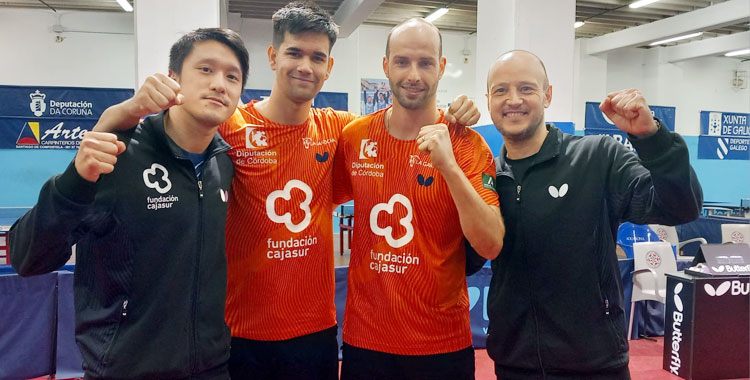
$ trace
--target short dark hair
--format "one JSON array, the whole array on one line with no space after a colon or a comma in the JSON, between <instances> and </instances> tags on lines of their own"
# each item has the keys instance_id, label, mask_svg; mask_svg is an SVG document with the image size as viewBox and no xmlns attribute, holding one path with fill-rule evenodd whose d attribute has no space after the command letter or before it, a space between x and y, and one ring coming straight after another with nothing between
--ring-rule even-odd
<instances>
[{"instance_id":1,"label":"short dark hair","mask_svg":"<svg viewBox=\"0 0 750 380\"><path fill-rule=\"evenodd\" d=\"M173 44L170 50L169 61L169 69L180 75L184 61L188 55L190 55L196 43L207 41L216 41L223 44L233 51L239 61L242 71L242 87L244 88L248 77L249 69L249 54L240 35L233 30L221 28L200 28L183 35L178 41Z\"/></svg>"},{"instance_id":2,"label":"short dark hair","mask_svg":"<svg viewBox=\"0 0 750 380\"><path fill-rule=\"evenodd\" d=\"M310 1L295 1L288 4L277 11L272 15L273 27L273 45L278 49L281 44L284 40L286 32L294 35L308 32L327 35L330 43L329 53L337 39L339 28L329 13L316 4Z\"/></svg>"},{"instance_id":3,"label":"short dark hair","mask_svg":"<svg viewBox=\"0 0 750 380\"><path fill-rule=\"evenodd\" d=\"M390 42L392 34L394 31L403 25L412 21L420 22L428 25L432 27L437 32L439 39L439 57L442 57L442 36L440 30L435 25L428 21L422 18L412 18L405 20L393 27L389 32L387 36L386 49L386 57L388 57L390 52Z\"/></svg>"}]
</instances>

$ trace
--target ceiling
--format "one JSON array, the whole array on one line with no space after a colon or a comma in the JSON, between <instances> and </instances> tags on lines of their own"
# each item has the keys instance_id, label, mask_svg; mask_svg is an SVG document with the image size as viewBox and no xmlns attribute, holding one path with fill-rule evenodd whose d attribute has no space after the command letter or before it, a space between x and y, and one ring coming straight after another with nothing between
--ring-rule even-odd
<instances>
[{"instance_id":1,"label":"ceiling","mask_svg":"<svg viewBox=\"0 0 750 380\"><path fill-rule=\"evenodd\" d=\"M593 38L632 27L646 24L727 1L723 0L704 1L696 0L662 0L642 8L632 9L627 6L633 0L576 0L576 21L586 21L583 26L575 30L577 38ZM385 0L365 18L364 23L369 24L391 26L409 17L423 17L435 10L447 5L451 11L433 23L443 30L465 31L470 33L476 31L477 0L440 1L436 0ZM59 10L90 10L119 12L121 9L115 0L20 0L6 1L0 0L0 7L15 7L52 8ZM275 11L286 4L290 0L227 0L229 12L238 13L244 18L269 19ZM746 19L733 24L705 30L702 36L676 43L681 44L750 30L750 20ZM345 0L319 0L315 2L334 15Z\"/></svg>"}]
</instances>

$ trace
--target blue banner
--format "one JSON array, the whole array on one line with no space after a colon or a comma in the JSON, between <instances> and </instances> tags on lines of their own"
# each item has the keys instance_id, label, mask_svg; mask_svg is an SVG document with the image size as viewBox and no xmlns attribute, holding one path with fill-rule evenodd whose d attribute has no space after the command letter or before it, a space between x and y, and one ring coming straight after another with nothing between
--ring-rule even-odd
<instances>
[{"instance_id":1,"label":"blue banner","mask_svg":"<svg viewBox=\"0 0 750 380\"><path fill-rule=\"evenodd\" d=\"M91 129L105 109L132 97L134 93L132 89L119 89L29 86L0 86L0 149L77 149L84 132Z\"/></svg>"},{"instance_id":2,"label":"blue banner","mask_svg":"<svg viewBox=\"0 0 750 380\"><path fill-rule=\"evenodd\" d=\"M717 112L715 111L700 111L700 117L701 135L714 136L739 137L750 138L750 114L744 113Z\"/></svg>"},{"instance_id":3,"label":"blue banner","mask_svg":"<svg viewBox=\"0 0 750 380\"><path fill-rule=\"evenodd\" d=\"M608 135L614 138L618 142L622 144L633 152L633 147L627 137L627 133L621 131L609 120L599 108L599 103L595 102L586 102L585 114L584 135ZM659 119L670 131L674 131L675 127L675 107L655 106L649 105L653 116Z\"/></svg>"},{"instance_id":4,"label":"blue banner","mask_svg":"<svg viewBox=\"0 0 750 380\"><path fill-rule=\"evenodd\" d=\"M699 136L698 153L698 159L735 160L750 160L750 137L740 138L741 137L703 136Z\"/></svg>"},{"instance_id":5,"label":"blue banner","mask_svg":"<svg viewBox=\"0 0 750 380\"><path fill-rule=\"evenodd\" d=\"M335 110L344 111L348 111L348 93L326 92L320 92L313 100L312 106L318 108L325 108L330 107ZM251 101L252 100L262 100L266 98L270 95L271 90L249 89L245 89L240 97L243 104Z\"/></svg>"}]
</instances>

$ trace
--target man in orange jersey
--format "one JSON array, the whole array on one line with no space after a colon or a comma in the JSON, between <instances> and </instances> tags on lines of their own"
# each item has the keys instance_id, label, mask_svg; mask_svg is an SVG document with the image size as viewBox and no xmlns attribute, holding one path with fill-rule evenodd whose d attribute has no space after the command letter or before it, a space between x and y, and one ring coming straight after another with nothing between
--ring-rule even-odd
<instances>
[{"instance_id":1,"label":"man in orange jersey","mask_svg":"<svg viewBox=\"0 0 750 380\"><path fill-rule=\"evenodd\" d=\"M232 148L229 153L235 164L235 177L230 195L227 228L228 289L226 318L233 335L229 368L233 379L338 379L338 354L334 298L335 285L333 254L331 183L334 157L342 128L357 116L346 112L311 108L312 102L330 73L334 61L329 55L337 36L337 27L327 13L313 4L294 2L280 9L273 15L274 35L273 45L268 48L269 65L276 72L270 98L241 106L219 131ZM155 75L127 104L111 107L98 129L105 129L119 118L143 116L180 101L179 87L163 76ZM465 125L474 124L480 116L474 104L464 96L459 96L445 115L446 119Z\"/></svg>"},{"instance_id":2,"label":"man in orange jersey","mask_svg":"<svg viewBox=\"0 0 750 380\"><path fill-rule=\"evenodd\" d=\"M334 167L334 202L354 199L356 232L353 239L348 281L348 291L343 330L342 380L377 379L449 379L453 380L474 379L474 361L465 270L464 235L479 254L490 259L495 258L502 247L504 227L494 186L495 168L491 151L481 136L471 129L447 129L448 122L436 105L436 89L445 67L441 35L436 27L423 19L410 19L394 27L389 34L383 67L393 93L393 106L352 122L343 130Z\"/></svg>"}]
</instances>

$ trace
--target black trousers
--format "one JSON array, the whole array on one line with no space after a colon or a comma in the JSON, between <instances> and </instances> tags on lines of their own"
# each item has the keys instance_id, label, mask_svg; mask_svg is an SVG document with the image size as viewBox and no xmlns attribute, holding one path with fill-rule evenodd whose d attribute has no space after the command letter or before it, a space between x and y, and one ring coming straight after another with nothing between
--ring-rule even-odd
<instances>
[{"instance_id":1,"label":"black trousers","mask_svg":"<svg viewBox=\"0 0 750 380\"><path fill-rule=\"evenodd\" d=\"M281 341L258 341L232 337L229 365L230 376L232 380L338 380L338 356L337 325L331 328L303 336Z\"/></svg>"},{"instance_id":2,"label":"black trousers","mask_svg":"<svg viewBox=\"0 0 750 380\"><path fill-rule=\"evenodd\" d=\"M341 380L475 380L475 363L474 348L471 346L455 352L431 355L399 355L364 349L343 343L343 350Z\"/></svg>"}]
</instances>

